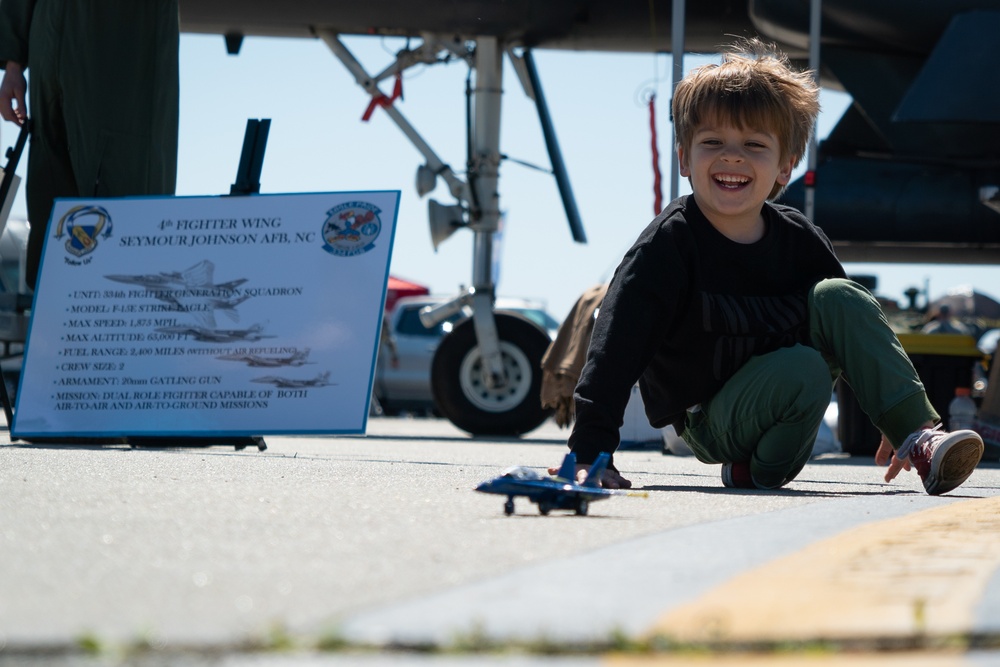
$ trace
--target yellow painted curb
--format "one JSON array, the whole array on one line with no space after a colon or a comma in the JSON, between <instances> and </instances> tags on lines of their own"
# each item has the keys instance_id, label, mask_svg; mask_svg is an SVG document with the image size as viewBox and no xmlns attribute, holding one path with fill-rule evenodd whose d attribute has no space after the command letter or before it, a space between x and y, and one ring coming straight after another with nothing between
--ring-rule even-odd
<instances>
[{"instance_id":1,"label":"yellow painted curb","mask_svg":"<svg viewBox=\"0 0 1000 667\"><path fill-rule=\"evenodd\" d=\"M631 656L611 657L603 661L606 665L616 667L833 667L841 665L845 667L960 667L970 664L963 660L961 655L951 652L910 652L886 654L861 654L845 652L836 654L798 655L766 655L735 653L731 654L714 654L686 656Z\"/></svg>"},{"instance_id":2,"label":"yellow painted curb","mask_svg":"<svg viewBox=\"0 0 1000 667\"><path fill-rule=\"evenodd\" d=\"M667 613L648 633L682 643L764 642L945 637L965 634L972 630L973 611L992 573L1000 566L1000 497L959 502L852 529L738 576L694 601Z\"/></svg>"}]
</instances>

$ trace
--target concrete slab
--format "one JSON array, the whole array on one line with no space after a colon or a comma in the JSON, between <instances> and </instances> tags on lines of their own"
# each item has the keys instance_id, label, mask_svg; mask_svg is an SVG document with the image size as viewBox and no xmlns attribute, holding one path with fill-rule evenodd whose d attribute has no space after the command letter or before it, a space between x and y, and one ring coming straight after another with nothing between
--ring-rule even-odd
<instances>
[{"instance_id":1,"label":"concrete slab","mask_svg":"<svg viewBox=\"0 0 1000 667\"><path fill-rule=\"evenodd\" d=\"M833 458L812 462L789 488L775 492L723 490L717 467L647 449L622 452L616 462L648 498L615 498L593 504L589 517L555 513L544 518L522 498L513 517L504 517L501 498L472 492L474 485L511 465L550 466L561 461L566 433L549 423L523 439L475 439L440 420L372 419L367 437L267 438L267 452L227 448L163 449L12 444L0 437L0 659L74 650L81 644L153 647L147 659L181 650L236 656L285 642L305 648L321 644L426 645L455 649L493 641L534 645L594 643L645 632L660 615L740 573L858 525L948 505L963 499L1000 496L1000 465L984 464L960 490L940 498L928 498L913 473L886 485L870 459ZM1000 627L1000 591L994 577L976 611L978 632Z\"/></svg>"}]
</instances>

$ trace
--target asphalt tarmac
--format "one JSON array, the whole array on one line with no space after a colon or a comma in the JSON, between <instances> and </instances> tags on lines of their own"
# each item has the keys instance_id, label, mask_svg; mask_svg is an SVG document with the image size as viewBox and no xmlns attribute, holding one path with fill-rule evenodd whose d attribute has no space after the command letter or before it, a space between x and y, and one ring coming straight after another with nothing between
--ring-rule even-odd
<instances>
[{"instance_id":1,"label":"asphalt tarmac","mask_svg":"<svg viewBox=\"0 0 1000 667\"><path fill-rule=\"evenodd\" d=\"M662 453L656 445L616 454L617 466L641 494L592 503L587 517L557 511L545 517L521 497L512 516L503 515L503 497L476 493L473 487L513 465L557 466L565 452L565 433L550 423L521 439L472 438L444 420L380 418L370 420L366 437L267 437L267 451L222 446L168 449L16 443L0 431L0 665L467 665L827 664L1000 665L1000 462L985 462L961 488L943 497L928 497L914 472L886 484L871 459L833 455L812 461L788 488L768 492L723 489L717 467Z\"/></svg>"}]
</instances>

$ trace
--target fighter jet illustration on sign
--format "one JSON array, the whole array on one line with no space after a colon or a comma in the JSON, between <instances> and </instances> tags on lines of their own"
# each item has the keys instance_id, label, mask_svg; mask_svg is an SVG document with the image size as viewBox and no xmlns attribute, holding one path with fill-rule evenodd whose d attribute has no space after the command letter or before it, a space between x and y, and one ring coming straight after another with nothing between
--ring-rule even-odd
<instances>
[{"instance_id":1,"label":"fighter jet illustration on sign","mask_svg":"<svg viewBox=\"0 0 1000 667\"><path fill-rule=\"evenodd\" d=\"M123 275L119 274L104 276L111 280L122 283L141 286L152 292L156 293L174 290L195 289L214 292L216 296L230 297L237 288L248 280L244 278L218 284L214 284L214 263L208 260L204 260L183 271L177 272L160 272L156 274Z\"/></svg>"},{"instance_id":2,"label":"fighter jet illustration on sign","mask_svg":"<svg viewBox=\"0 0 1000 667\"><path fill-rule=\"evenodd\" d=\"M508 496L504 506L504 514L509 515L514 513L514 496L524 496L538 505L539 511L544 516L554 509L575 511L577 515L587 515L590 502L605 499L614 495L635 495L625 491L605 489L600 486L600 479L610 460L610 454L601 453L589 470L585 481L581 484L576 483L576 455L570 451L565 457L558 474L553 477L544 475L533 469L519 466L508 469L503 474L476 487L477 491Z\"/></svg>"},{"instance_id":3,"label":"fighter jet illustration on sign","mask_svg":"<svg viewBox=\"0 0 1000 667\"><path fill-rule=\"evenodd\" d=\"M309 363L307 359L310 352L309 347L302 350L296 350L292 353L287 355L265 355L245 353L241 354L229 354L221 355L215 358L222 360L235 361L243 362L252 367L266 367L301 366Z\"/></svg>"},{"instance_id":4,"label":"fighter jet illustration on sign","mask_svg":"<svg viewBox=\"0 0 1000 667\"><path fill-rule=\"evenodd\" d=\"M239 316L236 307L251 297L245 294L238 297L229 299L217 298L208 299L208 305L214 310L223 312L234 321L239 321Z\"/></svg>"},{"instance_id":5,"label":"fighter jet illustration on sign","mask_svg":"<svg viewBox=\"0 0 1000 667\"><path fill-rule=\"evenodd\" d=\"M245 294L238 294L237 288L248 280L243 278L216 284L214 280L214 263L209 260L204 260L183 271L163 271L153 274L120 274L104 275L108 280L143 287L153 298L170 305L172 309L183 312L191 312L198 320L200 325L208 329L214 329L216 325L215 312L222 312L233 322L239 322L237 307L250 297Z\"/></svg>"},{"instance_id":6,"label":"fighter jet illustration on sign","mask_svg":"<svg viewBox=\"0 0 1000 667\"><path fill-rule=\"evenodd\" d=\"M277 388L288 389L299 389L320 387L332 385L329 381L330 372L328 371L320 374L314 378L310 379L300 379L288 378L277 376L266 376L252 379L253 382L274 384Z\"/></svg>"},{"instance_id":7,"label":"fighter jet illustration on sign","mask_svg":"<svg viewBox=\"0 0 1000 667\"><path fill-rule=\"evenodd\" d=\"M249 341L258 341L264 338L273 338L274 336L262 334L263 328L260 323L245 329L220 329L208 328L196 325L180 325L161 327L156 328L156 332L184 336L190 336L201 342L222 343Z\"/></svg>"}]
</instances>

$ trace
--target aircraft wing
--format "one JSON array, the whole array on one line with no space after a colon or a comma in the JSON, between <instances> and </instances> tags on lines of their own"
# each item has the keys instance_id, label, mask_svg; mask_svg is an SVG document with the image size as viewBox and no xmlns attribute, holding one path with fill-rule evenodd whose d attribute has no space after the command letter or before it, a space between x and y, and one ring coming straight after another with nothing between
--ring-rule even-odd
<instances>
[{"instance_id":1,"label":"aircraft wing","mask_svg":"<svg viewBox=\"0 0 1000 667\"><path fill-rule=\"evenodd\" d=\"M653 52L670 49L672 3L668 0L648 2L599 2L591 0L506 0L502 3L491 0L427 0L418 4L407 0L371 0L355 3L307 0L287 0L278 4L261 0L180 0L181 30L187 32L240 36L314 37L320 31L330 30L345 35L419 36L426 33L466 36L491 36L522 45L564 49ZM688 2L686 12L686 46L691 51L715 52L726 34L744 34L752 29L747 0L718 0L712 3Z\"/></svg>"},{"instance_id":2,"label":"aircraft wing","mask_svg":"<svg viewBox=\"0 0 1000 667\"><path fill-rule=\"evenodd\" d=\"M429 32L464 37L492 36L522 46L558 49L633 52L668 52L672 47L672 0L651 0L647 2L615 2L595 0L507 0L498 3L493 0L426 0L418 4L405 0L370 0L358 3L306 0L287 0L278 4L261 0L180 0L181 31L236 36L315 37L321 30L346 35L419 36ZM924 54L932 50L955 11L996 10L996 0L964 0L960 8L938 0L823 0L823 35L842 48ZM685 51L713 54L734 35L760 34L776 42L792 57L805 58L808 54L809 4L798 0L719 0L711 3L687 1L685 8Z\"/></svg>"}]
</instances>

